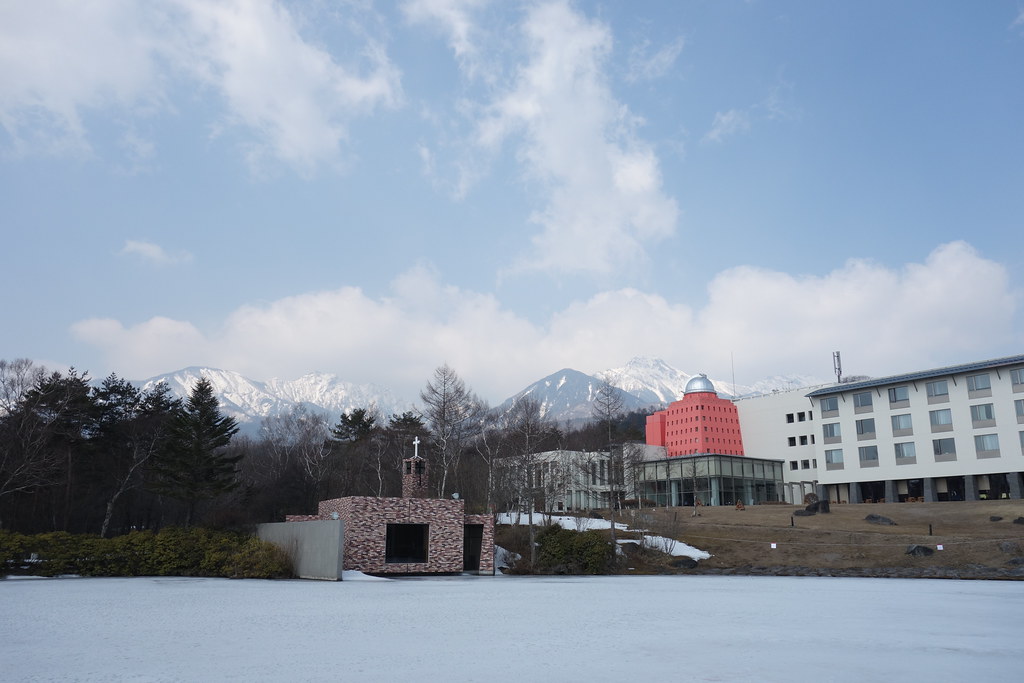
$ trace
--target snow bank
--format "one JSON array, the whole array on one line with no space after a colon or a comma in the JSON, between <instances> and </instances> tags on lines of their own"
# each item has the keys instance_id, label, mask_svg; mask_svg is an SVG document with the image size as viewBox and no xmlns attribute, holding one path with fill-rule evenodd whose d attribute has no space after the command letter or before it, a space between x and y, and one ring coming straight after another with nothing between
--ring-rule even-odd
<instances>
[{"instance_id":1,"label":"snow bank","mask_svg":"<svg viewBox=\"0 0 1024 683\"><path fill-rule=\"evenodd\" d=\"M611 521L586 517L563 516L534 513L534 524L539 525L556 524L568 530L584 531L595 529L603 530L611 528ZM683 542L652 535L642 534L643 542L650 547L656 548L676 557L686 556L696 560L703 560L712 557L709 552L698 549ZM498 513L497 518L497 524L528 524L528 516L516 513ZM624 531L631 531L626 523L615 522L616 529Z\"/></svg>"}]
</instances>

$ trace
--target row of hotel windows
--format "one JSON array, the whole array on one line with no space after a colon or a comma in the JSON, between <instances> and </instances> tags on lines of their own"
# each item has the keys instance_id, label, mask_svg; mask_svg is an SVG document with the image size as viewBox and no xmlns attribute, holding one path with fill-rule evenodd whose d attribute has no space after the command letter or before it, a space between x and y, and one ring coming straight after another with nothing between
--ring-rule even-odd
<instances>
[{"instance_id":1,"label":"row of hotel windows","mask_svg":"<svg viewBox=\"0 0 1024 683\"><path fill-rule=\"evenodd\" d=\"M973 428L985 428L995 426L995 416L994 403L970 405L971 420ZM952 410L947 408L929 411L929 420L932 432L951 431L953 423ZM908 436L912 434L913 427L911 413L892 415L890 418L893 436ZM855 421L858 440L873 439L876 433L875 418L863 418ZM823 436L827 439L841 439L841 428L839 423L825 423L823 427ZM1017 422L1024 422L1024 399L1016 399L1014 403Z\"/></svg>"},{"instance_id":2,"label":"row of hotel windows","mask_svg":"<svg viewBox=\"0 0 1024 683\"><path fill-rule=\"evenodd\" d=\"M991 391L991 380L988 372L966 376L967 389L970 394L980 394ZM931 403L948 401L949 389L948 380L937 380L926 383L926 393ZM909 384L888 388L889 405L903 407L908 403L910 398L910 391ZM873 403L873 396L871 391L853 393L852 398L855 409L859 412L865 412L871 410ZM820 408L823 413L839 411L839 396L829 396L820 399ZM1018 368L1010 371L1011 382L1014 391L1024 391L1024 368Z\"/></svg>"},{"instance_id":3,"label":"row of hotel windows","mask_svg":"<svg viewBox=\"0 0 1024 683\"><path fill-rule=\"evenodd\" d=\"M1000 449L998 435L994 434L974 435L974 443L976 454L980 457L995 457L999 455ZM956 442L954 438L942 438L932 440L933 451L936 461L956 460ZM902 442L893 444L896 464L907 464L911 462L916 462L916 447L915 442ZM878 466L878 446L872 445L858 447L858 459L862 466ZM844 462L843 449L826 449L824 452L826 465L839 465ZM1022 452L1024 452L1024 432L1020 432L1019 436Z\"/></svg>"}]
</instances>

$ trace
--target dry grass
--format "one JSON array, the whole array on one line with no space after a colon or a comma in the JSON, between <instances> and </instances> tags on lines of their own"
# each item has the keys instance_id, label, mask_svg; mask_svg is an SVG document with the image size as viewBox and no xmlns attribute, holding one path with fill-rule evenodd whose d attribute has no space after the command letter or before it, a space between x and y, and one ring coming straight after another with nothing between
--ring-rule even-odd
<instances>
[{"instance_id":1,"label":"dry grass","mask_svg":"<svg viewBox=\"0 0 1024 683\"><path fill-rule=\"evenodd\" d=\"M792 515L803 506L777 505L748 506L744 511L729 507L701 507L699 517L691 517L692 508L663 508L624 512L631 525L648 528L654 533L672 536L713 554L695 571L713 571L763 573L808 573L803 570L834 570L877 574L890 569L892 575L952 575L983 578L1024 578L1024 565L1009 563L1015 558L1024 558L1024 524L1011 523L1024 515L1024 500L1002 501L833 505L830 513L804 517ZM914 544L944 548L929 557L916 557L906 554L907 546ZM871 513L890 518L896 526L881 526L864 520Z\"/></svg>"}]
</instances>

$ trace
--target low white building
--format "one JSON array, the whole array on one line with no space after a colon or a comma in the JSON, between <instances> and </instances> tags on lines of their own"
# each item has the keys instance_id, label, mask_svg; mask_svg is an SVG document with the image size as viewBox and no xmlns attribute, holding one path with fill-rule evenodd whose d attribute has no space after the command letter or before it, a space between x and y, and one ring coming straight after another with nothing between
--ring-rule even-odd
<instances>
[{"instance_id":1,"label":"low white building","mask_svg":"<svg viewBox=\"0 0 1024 683\"><path fill-rule=\"evenodd\" d=\"M1024 355L1022 355L746 399L737 402L745 449L749 455L784 460L788 500L799 502L796 497L815 481L818 495L835 502L973 500L991 498L1021 498L1024 482Z\"/></svg>"}]
</instances>

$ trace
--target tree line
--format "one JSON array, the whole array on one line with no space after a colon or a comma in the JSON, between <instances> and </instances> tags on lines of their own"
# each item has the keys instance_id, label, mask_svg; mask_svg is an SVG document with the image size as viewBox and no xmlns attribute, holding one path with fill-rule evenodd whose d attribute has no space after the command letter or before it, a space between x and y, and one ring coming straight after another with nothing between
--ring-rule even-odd
<instances>
[{"instance_id":1,"label":"tree line","mask_svg":"<svg viewBox=\"0 0 1024 683\"><path fill-rule=\"evenodd\" d=\"M535 505L531 467L533 455L550 449L604 451L612 441L642 438L643 414L623 415L616 410L609 384L599 393L594 423L574 427L560 426L545 417L538 401L525 397L507 411L491 410L448 365L438 366L420 394L421 410L383 416L368 405L337 416L336 421L300 405L285 414L262 419L256 436L239 435L236 420L221 413L210 381L199 379L184 401L173 396L165 383L144 391L113 373L95 385L86 372L51 372L24 359L0 361L0 528L29 533L63 531L113 536L136 530L201 524L221 528L244 529L260 522L281 521L287 514L314 514L320 500L349 496L396 496L401 494L401 461L414 453L413 439L419 439L418 453L429 462L432 492L440 498L459 493L472 513L507 508L526 500Z\"/></svg>"}]
</instances>

